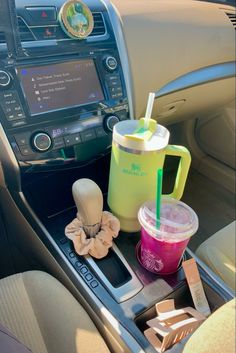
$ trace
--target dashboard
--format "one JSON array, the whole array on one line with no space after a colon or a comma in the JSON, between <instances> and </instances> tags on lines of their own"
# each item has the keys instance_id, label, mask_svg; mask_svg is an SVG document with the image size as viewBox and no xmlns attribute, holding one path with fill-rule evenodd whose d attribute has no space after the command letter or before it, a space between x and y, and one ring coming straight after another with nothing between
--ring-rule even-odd
<instances>
[{"instance_id":1,"label":"dashboard","mask_svg":"<svg viewBox=\"0 0 236 353\"><path fill-rule=\"evenodd\" d=\"M158 97L155 102L153 112L153 118L157 119L161 124L173 124L190 119L195 119L218 109L234 99L235 93L235 7L222 4L188 0L145 0L112 0L121 18L126 46L129 59L132 82L132 93L135 119L144 116L148 94L150 92L156 92ZM228 71L228 65L231 61L232 67ZM221 76L224 73L228 73L228 77Z\"/></svg>"}]
</instances>

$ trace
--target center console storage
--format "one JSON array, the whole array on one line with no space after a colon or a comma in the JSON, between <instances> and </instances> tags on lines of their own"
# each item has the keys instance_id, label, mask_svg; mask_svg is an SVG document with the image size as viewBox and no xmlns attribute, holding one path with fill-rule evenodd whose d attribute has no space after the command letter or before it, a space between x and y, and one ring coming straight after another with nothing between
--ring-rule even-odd
<instances>
[{"instance_id":1,"label":"center console storage","mask_svg":"<svg viewBox=\"0 0 236 353\"><path fill-rule=\"evenodd\" d=\"M140 239L140 233L120 233L108 255L104 259L98 260L94 259L89 256L79 256L75 253L72 242L67 239L64 234L65 227L76 216L76 209L71 198L61 200L59 212L57 203L47 203L48 198L55 200L58 186L53 186L54 173L39 177L33 182L26 181L24 193L28 202L35 211L40 220L67 260L77 272L78 276L111 313L117 318L120 324L124 326L127 331L133 335L147 353L156 352L142 333L148 328L146 322L155 317L155 304L165 299L174 299L177 309L189 306L194 306L182 267L174 274L165 276L159 276L146 270L141 266L136 257L136 247ZM58 181L63 179L68 181L61 184L61 195L71 194L70 187L77 178L93 178L94 169L103 171L102 175L96 174L97 182L103 191L105 200L106 195L108 175L106 175L109 169L105 167L109 161L109 157L104 157L93 164L72 170L57 172L56 177ZM203 268L199 267L201 277L208 302L212 313L230 299L230 294L216 283ZM46 194L50 191L50 197L45 195L44 208L38 205L39 196L43 189L47 190ZM192 254L187 250L184 256L187 260ZM177 344L181 353L183 342ZM40 187L36 190L33 184L36 183Z\"/></svg>"}]
</instances>

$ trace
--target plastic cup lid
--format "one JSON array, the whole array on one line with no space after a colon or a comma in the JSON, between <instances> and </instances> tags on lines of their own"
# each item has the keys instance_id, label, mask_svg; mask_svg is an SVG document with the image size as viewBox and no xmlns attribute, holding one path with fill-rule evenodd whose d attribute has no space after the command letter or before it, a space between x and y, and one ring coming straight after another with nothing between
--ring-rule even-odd
<instances>
[{"instance_id":1,"label":"plastic cup lid","mask_svg":"<svg viewBox=\"0 0 236 353\"><path fill-rule=\"evenodd\" d=\"M156 227L156 210L155 201L148 201L140 208L138 216L140 223L150 235L154 237L171 241L171 240L175 241L187 239L188 238L195 234L198 228L198 218L196 214L189 206L182 202L178 200L173 199L169 197L162 197L161 206L160 227L158 230Z\"/></svg>"},{"instance_id":2,"label":"plastic cup lid","mask_svg":"<svg viewBox=\"0 0 236 353\"><path fill-rule=\"evenodd\" d=\"M137 128L139 121L137 120L126 120L118 123L114 126L113 131L113 141L126 148L131 150L146 151L155 151L163 149L168 145L170 133L163 125L157 124L157 127L151 138L148 140L141 140L139 141L128 138L126 135L132 135Z\"/></svg>"}]
</instances>

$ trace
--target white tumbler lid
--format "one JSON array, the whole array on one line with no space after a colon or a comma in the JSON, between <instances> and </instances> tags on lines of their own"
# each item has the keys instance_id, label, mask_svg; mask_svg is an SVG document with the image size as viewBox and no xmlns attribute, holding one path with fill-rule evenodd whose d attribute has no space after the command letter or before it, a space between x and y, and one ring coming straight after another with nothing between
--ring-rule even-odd
<instances>
[{"instance_id":1,"label":"white tumbler lid","mask_svg":"<svg viewBox=\"0 0 236 353\"><path fill-rule=\"evenodd\" d=\"M162 150L168 145L170 133L163 125L157 124L157 127L151 138L148 140L134 140L125 135L132 135L137 128L139 123L139 120L124 120L126 121L121 121L114 126L113 131L113 141L119 145L123 147L131 150L146 151L146 152Z\"/></svg>"}]
</instances>

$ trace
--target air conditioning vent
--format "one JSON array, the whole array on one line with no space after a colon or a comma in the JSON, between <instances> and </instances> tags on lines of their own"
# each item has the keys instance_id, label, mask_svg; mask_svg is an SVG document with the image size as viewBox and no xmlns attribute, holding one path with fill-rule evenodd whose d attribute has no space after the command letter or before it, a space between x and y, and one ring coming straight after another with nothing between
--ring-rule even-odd
<instances>
[{"instance_id":1,"label":"air conditioning vent","mask_svg":"<svg viewBox=\"0 0 236 353\"><path fill-rule=\"evenodd\" d=\"M45 37L44 32L45 27L28 27L27 23L20 17L18 17L18 26L21 42L25 42L38 40L59 39L67 39L68 41L68 36L61 30L60 26L56 26L51 28L54 34L53 38L47 37ZM90 37L103 35L106 33L106 29L104 19L102 13L98 12L94 12L96 13L93 13L94 23L94 28L91 34L90 33ZM0 44L6 43L5 36L4 32L0 32Z\"/></svg>"},{"instance_id":2,"label":"air conditioning vent","mask_svg":"<svg viewBox=\"0 0 236 353\"><path fill-rule=\"evenodd\" d=\"M6 43L5 34L4 32L0 31L0 44L5 44Z\"/></svg>"},{"instance_id":3,"label":"air conditioning vent","mask_svg":"<svg viewBox=\"0 0 236 353\"><path fill-rule=\"evenodd\" d=\"M24 42L30 41L34 41L35 39L31 31L28 27L26 23L24 22L22 18L18 17L18 27L21 41Z\"/></svg>"},{"instance_id":4,"label":"air conditioning vent","mask_svg":"<svg viewBox=\"0 0 236 353\"><path fill-rule=\"evenodd\" d=\"M95 36L104 35L106 31L105 25L103 17L101 13L93 13L94 24L94 28L90 36Z\"/></svg>"},{"instance_id":5,"label":"air conditioning vent","mask_svg":"<svg viewBox=\"0 0 236 353\"><path fill-rule=\"evenodd\" d=\"M236 13L226 13L226 14L230 20L236 30Z\"/></svg>"},{"instance_id":6,"label":"air conditioning vent","mask_svg":"<svg viewBox=\"0 0 236 353\"><path fill-rule=\"evenodd\" d=\"M32 33L25 22L24 22L22 18L18 17L18 27L21 41L23 42L30 41L34 41L35 39ZM0 44L6 44L6 41L4 32L0 32Z\"/></svg>"}]
</instances>

